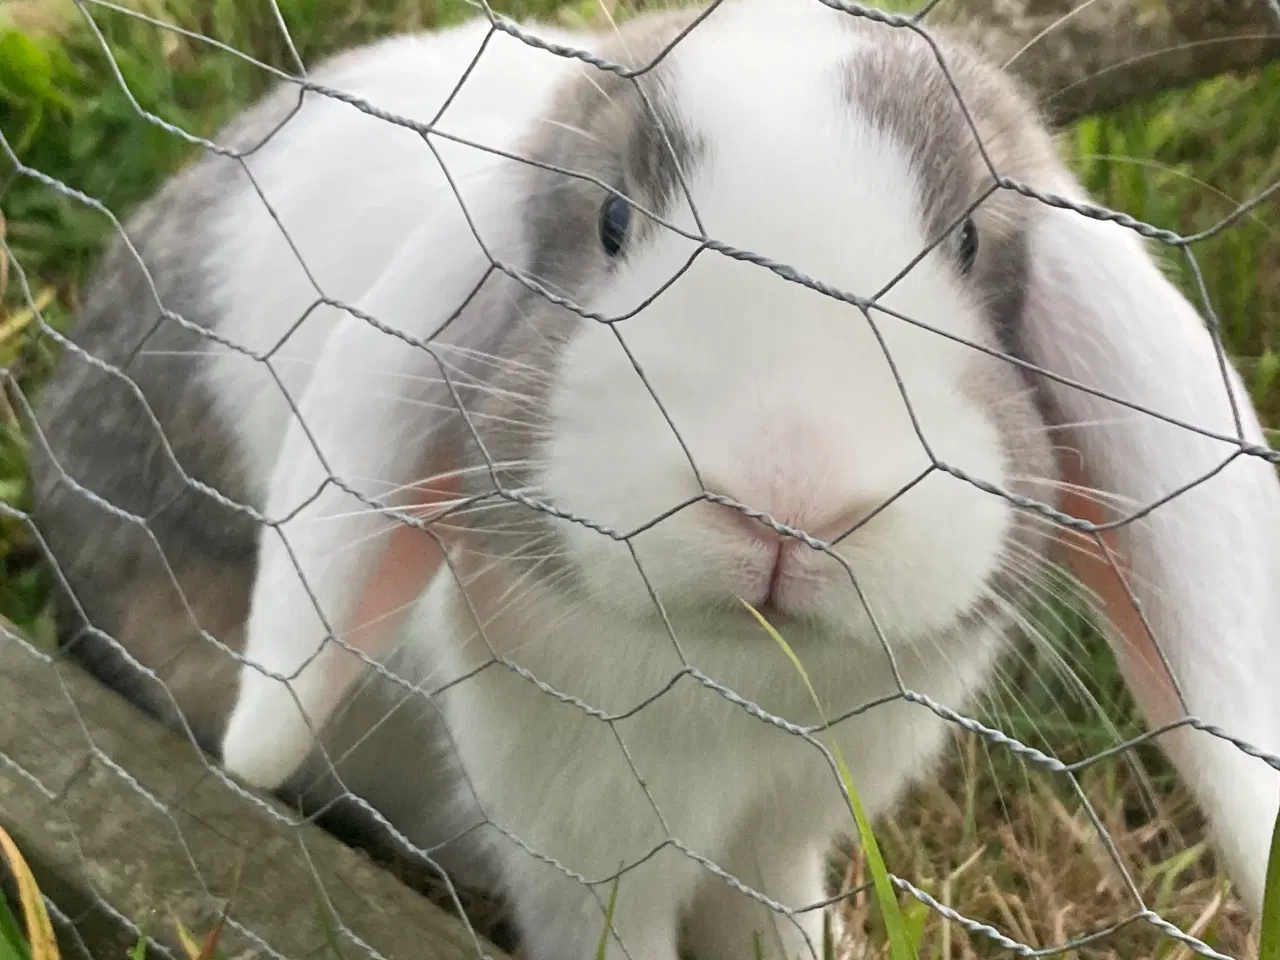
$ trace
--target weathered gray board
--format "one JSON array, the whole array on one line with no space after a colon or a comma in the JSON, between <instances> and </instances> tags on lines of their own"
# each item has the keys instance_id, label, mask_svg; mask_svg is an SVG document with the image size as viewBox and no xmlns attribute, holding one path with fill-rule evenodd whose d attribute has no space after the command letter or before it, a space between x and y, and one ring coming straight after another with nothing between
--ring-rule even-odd
<instances>
[{"instance_id":1,"label":"weathered gray board","mask_svg":"<svg viewBox=\"0 0 1280 960\"><path fill-rule=\"evenodd\" d=\"M68 662L46 658L0 621L0 821L26 856L48 899L77 923L65 940L65 956L77 956L77 934L93 958L126 958L136 939L125 921L143 926L154 939L182 958L170 910L200 939L218 919L239 863L243 867L229 916L271 946L269 951L231 927L224 930L221 952L224 957L356 958L370 954L336 930L335 919L388 960L478 960L482 952L495 960L507 960L498 949L361 854L311 824L282 823L212 775L197 749Z\"/></svg>"}]
</instances>

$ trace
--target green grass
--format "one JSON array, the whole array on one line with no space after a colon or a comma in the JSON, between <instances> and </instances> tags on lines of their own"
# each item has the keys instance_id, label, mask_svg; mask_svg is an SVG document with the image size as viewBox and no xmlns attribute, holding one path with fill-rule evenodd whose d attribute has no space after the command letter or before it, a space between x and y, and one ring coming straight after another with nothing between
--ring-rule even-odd
<instances>
[{"instance_id":1,"label":"green grass","mask_svg":"<svg viewBox=\"0 0 1280 960\"><path fill-rule=\"evenodd\" d=\"M1263 906L1259 934L1259 960L1280 960L1280 816L1278 816L1276 825L1273 831L1269 854Z\"/></svg>"},{"instance_id":2,"label":"green grass","mask_svg":"<svg viewBox=\"0 0 1280 960\"><path fill-rule=\"evenodd\" d=\"M30 950L21 925L10 906L2 890L0 890L0 960L30 960Z\"/></svg>"},{"instance_id":3,"label":"green grass","mask_svg":"<svg viewBox=\"0 0 1280 960\"><path fill-rule=\"evenodd\" d=\"M1041 947L1118 920L1133 908L1078 801L1064 786L967 734L939 782L922 788L880 834L890 868L972 916ZM0 0L0 130L21 162L101 201L122 219L195 153L189 145L141 119L116 80L108 58L71 0ZM1077 124L1064 133L1064 150L1098 200L1161 227L1189 234L1211 226L1280 175L1280 64L1247 78L1222 78ZM1225 889L1194 807L1154 748L1143 748L1126 760L1089 769L1080 783L1151 906L1225 952L1246 956L1251 933L1242 908ZM983 718L1025 742L1065 757L1084 757L1140 730L1141 722L1100 639L1083 618L1073 617L1051 635L1090 695L1085 698L1043 650L1029 650L994 693ZM1195 249L1224 338L1268 426L1280 426L1280 205L1273 201ZM208 136L265 88L263 71L233 56L102 7L89 7L124 79L144 107L196 135ZM47 322L65 330L112 226L101 214L22 175L0 156L0 204L8 243ZM395 30L427 28L456 20L470 12L463 0L279 0L279 8L304 61ZM265 0L124 0L135 9L223 42L268 63L290 70L291 54ZM48 579L23 524L0 518L0 613L45 641L51 636ZM11 271L0 293L0 361L31 397L53 362L47 345L36 337L21 283ZM24 445L13 413L0 401L0 501L23 511L29 507L23 469ZM930 915L918 937L921 960L991 955L992 945ZM1135 925L1086 955L1093 957L1187 957L1171 942ZM578 20L599 15L591 0L567 7L556 0L513 0L494 4L501 12ZM849 926L871 925L871 900L854 897L845 916ZM1169 267L1188 294L1198 297L1179 257ZM855 857L844 880L861 884L865 864Z\"/></svg>"},{"instance_id":4,"label":"green grass","mask_svg":"<svg viewBox=\"0 0 1280 960\"><path fill-rule=\"evenodd\" d=\"M0 888L0 960L58 960L56 940L51 920L40 889L22 852L7 831L0 828L0 874L5 882ZM10 890L16 895L16 905L9 902Z\"/></svg>"},{"instance_id":5,"label":"green grass","mask_svg":"<svg viewBox=\"0 0 1280 960\"><path fill-rule=\"evenodd\" d=\"M916 943L908 938L900 904L880 851L873 825L866 814L852 777L838 744L833 741L829 747L833 754L839 777L848 799L850 813L855 825L858 843L872 876L872 882L879 908L878 916L883 929L891 960L917 960ZM820 723L825 727L829 724L829 719L802 663L784 637L753 607L742 601L761 626L778 645L801 678L815 706Z\"/></svg>"}]
</instances>

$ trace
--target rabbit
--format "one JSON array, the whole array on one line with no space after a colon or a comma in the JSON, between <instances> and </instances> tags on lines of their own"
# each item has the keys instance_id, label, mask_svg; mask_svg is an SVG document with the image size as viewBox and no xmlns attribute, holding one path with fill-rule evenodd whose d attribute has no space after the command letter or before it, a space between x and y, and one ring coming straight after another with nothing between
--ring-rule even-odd
<instances>
[{"instance_id":1,"label":"rabbit","mask_svg":"<svg viewBox=\"0 0 1280 960\"><path fill-rule=\"evenodd\" d=\"M259 787L277 788L312 747L311 729L331 721L321 702L359 676L360 659L315 645L332 627L372 656L395 634L365 626L427 585L390 643L406 662L395 671L434 697L471 805L422 811L466 842L449 845L452 857L492 863L529 957L590 957L598 950L610 877L620 870L610 955L675 959L682 940L699 959L751 956L758 935L771 955L792 957L821 951L826 850L850 813L823 753L688 677L665 689L687 664L770 714L807 727L822 721L802 678L736 598L760 608L785 634L812 676L822 708L833 717L897 693L898 681L958 710L992 670L1015 617L1002 597L1017 590L1003 558L1045 554L1050 525L997 496L931 467L912 417L938 457L1026 498L1055 467L1032 387L1015 366L929 331L864 316L854 306L727 256L701 256L651 303L613 329L549 301L520 278L608 318L632 312L677 273L699 244L661 229L608 190L555 171L581 170L692 232L695 208L711 236L865 295L887 285L934 239L942 244L885 295L885 305L997 352L1016 308L1020 198L1002 195L951 230L986 186L978 152L963 152L918 187L911 170L934 168L939 143L895 147L892 92L872 54L881 34L822 7L752 2L718 7L673 49L669 67L639 85L496 34L441 122L450 132L543 162L542 168L443 145L438 197L349 315L330 330L299 401L301 417L259 444L280 453L263 513L291 519L262 538L246 636L247 668L222 747L228 769ZM948 741L951 725L916 703L883 703L835 730L868 814L882 814ZM427 545L396 520L323 483L330 472L371 498L429 486L427 499L397 501L418 514L487 495L496 481L525 499L482 505L433 526L445 556L426 572ZM470 131L491 116L464 98L486 69L538 101L520 106L547 118L511 133ZM673 40L688 18L664 13L600 42L600 56L639 67ZM306 301L260 315L261 284L239 285L223 336L268 345L266 317L300 316ZM837 561L720 502L680 505L701 492L700 475L711 491L825 541L855 527ZM1016 167L1050 148L1050 140L999 137L1014 122L999 106L987 131ZM280 264L244 241L223 276L264 269L279 283ZM813 229L824 213L847 223L883 224L870 243ZM947 108L935 121L946 152L968 142L959 111ZM627 543L563 518L566 513L623 532L677 510ZM787 919L709 870L699 856L775 903L801 911ZM467 415L441 424L406 414L449 406L451 384ZM275 210L291 233L318 234L282 202ZM419 341L431 337L437 356L369 324L363 315ZM765 130L784 148L744 163ZM620 719L611 726L528 679ZM796 110L796 93L828 87L809 110ZM755 83L742 81L751 61L774 59ZM225 221L244 232L255 198ZM490 271L489 256L514 265L516 276ZM485 667L495 655L529 673ZM257 182L272 197L265 152ZM394 597L365 601L361 583Z\"/></svg>"},{"instance_id":2,"label":"rabbit","mask_svg":"<svg viewBox=\"0 0 1280 960\"><path fill-rule=\"evenodd\" d=\"M827 756L810 741L832 740L848 762L859 798L872 819L929 773L959 712L985 687L1017 627L1023 569L1064 562L1100 604L1123 672L1153 727L1191 716L1219 725L1268 756L1249 756L1235 744L1185 726L1160 739L1214 823L1216 841L1243 896L1258 910L1280 779L1276 673L1266 642L1276 560L1270 523L1280 512L1256 411L1196 310L1164 275L1141 238L1114 218L1067 208L1087 202L1020 84L933 26L923 35L813 0L746 0L643 14L602 35L540 25L525 28L555 51L525 42L502 20L395 38L341 55L309 75L345 100L284 86L218 138L246 157L208 156L172 181L128 228L153 280L118 244L77 322L80 348L126 371L153 412L116 376L72 349L41 399L37 522L65 576L65 632L170 722L183 722L229 772L264 790L289 790L340 753L340 787L363 797L452 873L469 870L508 897L526 953L534 959L595 956L617 876L608 956L674 960L682 942L703 960L748 955L759 932L771 952L810 954L822 942L823 852L850 810ZM1079 491L1096 489L1157 508L1097 535L1068 536L1047 513L1106 520ZM748 603L780 631L803 664L819 703ZM360 731L385 705L394 718L368 738ZM145 530L77 489L148 520ZM567 53L586 49L633 77Z\"/></svg>"}]
</instances>

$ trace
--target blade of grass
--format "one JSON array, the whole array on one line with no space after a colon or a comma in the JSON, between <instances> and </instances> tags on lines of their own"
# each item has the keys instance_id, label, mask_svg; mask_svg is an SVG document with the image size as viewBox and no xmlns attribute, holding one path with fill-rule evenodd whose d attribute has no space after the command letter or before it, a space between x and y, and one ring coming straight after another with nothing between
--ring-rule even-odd
<instances>
[{"instance_id":1,"label":"blade of grass","mask_svg":"<svg viewBox=\"0 0 1280 960\"><path fill-rule=\"evenodd\" d=\"M144 924L139 930L138 940L130 952L130 960L146 960L146 950L147 938L146 925Z\"/></svg>"},{"instance_id":2,"label":"blade of grass","mask_svg":"<svg viewBox=\"0 0 1280 960\"><path fill-rule=\"evenodd\" d=\"M927 905L917 900L911 902L906 911L905 920L905 925L910 943L917 956L923 946L926 926L932 912Z\"/></svg>"},{"instance_id":3,"label":"blade of grass","mask_svg":"<svg viewBox=\"0 0 1280 960\"><path fill-rule=\"evenodd\" d=\"M6 898L0 892L0 960L31 960L20 925L10 909Z\"/></svg>"},{"instance_id":4,"label":"blade of grass","mask_svg":"<svg viewBox=\"0 0 1280 960\"><path fill-rule=\"evenodd\" d=\"M27 327L37 315L43 313L55 300L56 292L53 288L48 287L40 291L31 306L25 307L6 318L0 324L0 344L6 344ZM0 294L3 290L3 277L0 275Z\"/></svg>"},{"instance_id":5,"label":"blade of grass","mask_svg":"<svg viewBox=\"0 0 1280 960\"><path fill-rule=\"evenodd\" d=\"M0 827L0 846L16 884L32 960L59 960L59 953L52 925L39 887L12 837Z\"/></svg>"},{"instance_id":6,"label":"blade of grass","mask_svg":"<svg viewBox=\"0 0 1280 960\"><path fill-rule=\"evenodd\" d=\"M219 956L217 949L227 916L228 910L225 906L217 922L206 937L196 960L214 960Z\"/></svg>"},{"instance_id":7,"label":"blade of grass","mask_svg":"<svg viewBox=\"0 0 1280 960\"><path fill-rule=\"evenodd\" d=\"M243 848L238 858L235 873L232 879L231 889L225 901L217 922L207 935L198 955L194 960L215 960L219 957L218 946L233 901L237 893L242 874L244 863L244 853Z\"/></svg>"},{"instance_id":8,"label":"blade of grass","mask_svg":"<svg viewBox=\"0 0 1280 960\"><path fill-rule=\"evenodd\" d=\"M170 918L176 930L184 952L189 960L198 960L201 951L201 947L179 918L170 909Z\"/></svg>"},{"instance_id":9,"label":"blade of grass","mask_svg":"<svg viewBox=\"0 0 1280 960\"><path fill-rule=\"evenodd\" d=\"M1266 884L1264 892L1259 942L1259 960L1280 960L1280 814L1274 827L1266 875Z\"/></svg>"},{"instance_id":10,"label":"blade of grass","mask_svg":"<svg viewBox=\"0 0 1280 960\"><path fill-rule=\"evenodd\" d=\"M229 909L225 906L217 922L206 937L196 960L214 960L218 955L217 949Z\"/></svg>"},{"instance_id":11,"label":"blade of grass","mask_svg":"<svg viewBox=\"0 0 1280 960\"><path fill-rule=\"evenodd\" d=\"M606 911L604 927L597 951L596 960L605 960L608 937L612 927L612 923L616 902L617 893L621 878L621 873L615 879L611 889L609 902Z\"/></svg>"},{"instance_id":12,"label":"blade of grass","mask_svg":"<svg viewBox=\"0 0 1280 960\"><path fill-rule=\"evenodd\" d=\"M856 822L862 848L868 862L881 915L890 943L890 953L893 960L916 960L916 955L908 936L895 891L891 883L877 842L838 746L834 742L829 745L850 801L850 808ZM821 703L803 665L790 646L777 630L748 601L740 600L787 656L801 677L824 724L827 719Z\"/></svg>"}]
</instances>

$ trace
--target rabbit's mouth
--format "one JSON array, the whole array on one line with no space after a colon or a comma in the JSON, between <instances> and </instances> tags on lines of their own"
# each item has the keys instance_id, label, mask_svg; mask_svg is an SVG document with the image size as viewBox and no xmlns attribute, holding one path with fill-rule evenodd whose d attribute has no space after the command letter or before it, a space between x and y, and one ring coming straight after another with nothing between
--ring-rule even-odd
<instances>
[{"instance_id":1,"label":"rabbit's mouth","mask_svg":"<svg viewBox=\"0 0 1280 960\"><path fill-rule=\"evenodd\" d=\"M748 575L751 581L751 589L744 592L743 599L767 619L804 617L813 613L821 585L812 572L806 569L799 552L810 549L804 543L787 538L774 541L771 559Z\"/></svg>"},{"instance_id":2,"label":"rabbit's mouth","mask_svg":"<svg viewBox=\"0 0 1280 960\"><path fill-rule=\"evenodd\" d=\"M734 558L730 564L729 589L736 598L747 603L766 618L805 619L819 614L822 598L831 580L815 569L819 554L805 536L792 534L793 514L804 520L806 511L784 510L782 519L769 523L717 503L710 503L701 516L722 539L722 545ZM870 511L859 503L855 508L838 511L816 528L821 536L838 536L865 518Z\"/></svg>"}]
</instances>

